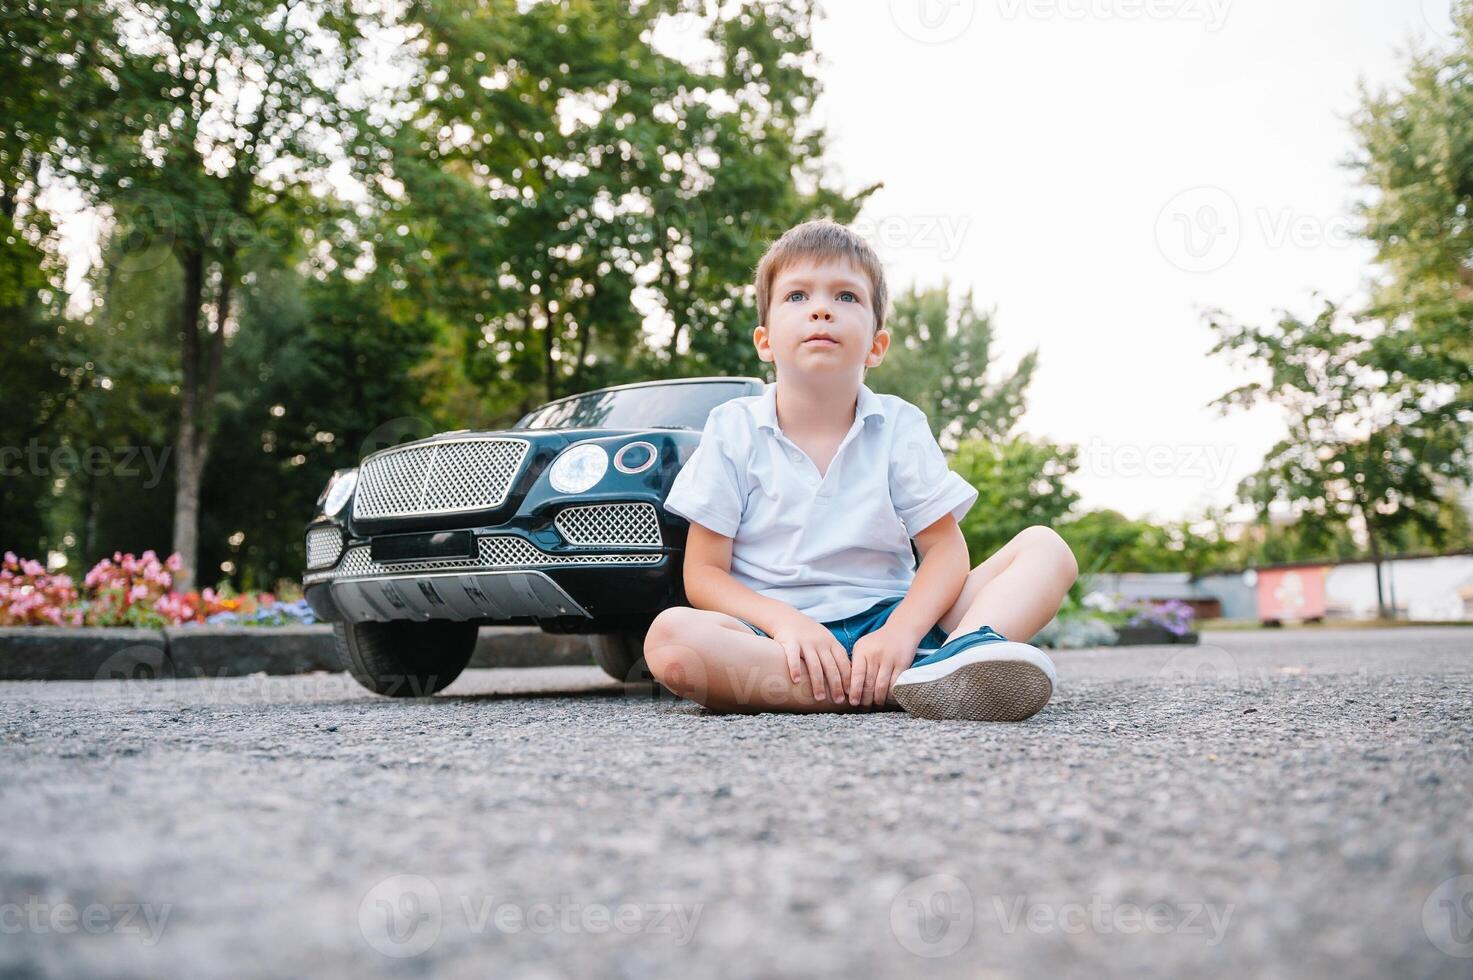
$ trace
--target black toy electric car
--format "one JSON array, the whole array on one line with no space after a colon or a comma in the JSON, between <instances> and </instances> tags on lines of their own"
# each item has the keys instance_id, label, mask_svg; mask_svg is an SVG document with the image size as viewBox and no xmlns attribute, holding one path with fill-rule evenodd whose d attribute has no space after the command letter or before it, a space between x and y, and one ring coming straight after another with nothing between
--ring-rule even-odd
<instances>
[{"instance_id":1,"label":"black toy electric car","mask_svg":"<svg viewBox=\"0 0 1473 980\"><path fill-rule=\"evenodd\" d=\"M369 690L392 696L423 696L439 691L459 676L472 655L480 625L537 625L550 632L593 634L594 659L611 677L628 680L642 656L643 635L656 613L685 601L680 566L689 523L662 507L673 479L698 444L708 414L718 403L763 390L761 379L711 377L621 385L555 400L531 412L506 431L452 431L374 452L353 468L336 471L318 501L318 512L306 531L305 596L319 619L333 623L341 665Z\"/></svg>"}]
</instances>

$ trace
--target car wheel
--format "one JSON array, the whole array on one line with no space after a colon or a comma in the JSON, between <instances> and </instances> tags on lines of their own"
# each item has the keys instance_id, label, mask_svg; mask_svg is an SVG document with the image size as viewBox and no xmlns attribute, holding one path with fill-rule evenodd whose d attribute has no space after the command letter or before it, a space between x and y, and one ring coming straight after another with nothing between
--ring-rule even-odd
<instances>
[{"instance_id":1,"label":"car wheel","mask_svg":"<svg viewBox=\"0 0 1473 980\"><path fill-rule=\"evenodd\" d=\"M466 667L476 646L478 627L474 622L438 621L422 622L397 621L389 622L334 623L335 643L340 665L368 690L390 697L419 697L433 695L453 682Z\"/></svg>"},{"instance_id":2,"label":"car wheel","mask_svg":"<svg viewBox=\"0 0 1473 980\"><path fill-rule=\"evenodd\" d=\"M648 683L652 681L644 661L643 648L644 638L642 634L627 632L592 635L588 637L595 662L613 679L628 683Z\"/></svg>"}]
</instances>

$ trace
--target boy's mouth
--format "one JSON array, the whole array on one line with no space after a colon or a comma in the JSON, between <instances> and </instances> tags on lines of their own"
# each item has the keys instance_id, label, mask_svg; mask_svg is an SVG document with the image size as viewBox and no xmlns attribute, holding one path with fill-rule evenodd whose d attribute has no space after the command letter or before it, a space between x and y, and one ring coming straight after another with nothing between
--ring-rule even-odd
<instances>
[{"instance_id":1,"label":"boy's mouth","mask_svg":"<svg viewBox=\"0 0 1473 980\"><path fill-rule=\"evenodd\" d=\"M828 346L834 346L839 343L831 336L825 333L820 332L812 335L804 340L804 345Z\"/></svg>"}]
</instances>

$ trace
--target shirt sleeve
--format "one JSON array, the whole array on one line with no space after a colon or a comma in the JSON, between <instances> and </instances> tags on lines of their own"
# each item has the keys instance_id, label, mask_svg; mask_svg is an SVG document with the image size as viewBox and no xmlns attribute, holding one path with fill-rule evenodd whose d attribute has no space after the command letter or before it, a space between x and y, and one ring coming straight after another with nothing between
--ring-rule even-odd
<instances>
[{"instance_id":1,"label":"shirt sleeve","mask_svg":"<svg viewBox=\"0 0 1473 980\"><path fill-rule=\"evenodd\" d=\"M891 449L889 480L892 502L909 535L914 537L947 514L952 515L959 523L979 497L978 491L950 469L943 453L931 431L925 414L914 405L906 404L896 416L896 434Z\"/></svg>"},{"instance_id":2,"label":"shirt sleeve","mask_svg":"<svg viewBox=\"0 0 1473 980\"><path fill-rule=\"evenodd\" d=\"M664 502L666 510L727 537L735 537L742 516L745 494L739 474L744 468L735 457L729 424L719 406L708 415L699 445L678 473Z\"/></svg>"}]
</instances>

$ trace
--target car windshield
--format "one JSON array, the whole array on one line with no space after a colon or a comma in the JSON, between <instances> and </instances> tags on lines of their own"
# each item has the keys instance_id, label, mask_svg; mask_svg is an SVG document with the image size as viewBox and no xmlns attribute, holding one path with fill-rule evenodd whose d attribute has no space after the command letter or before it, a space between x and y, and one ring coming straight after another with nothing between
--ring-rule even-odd
<instances>
[{"instance_id":1,"label":"car windshield","mask_svg":"<svg viewBox=\"0 0 1473 980\"><path fill-rule=\"evenodd\" d=\"M515 425L516 429L545 429L574 427L634 429L659 427L703 429L709 412L716 406L735 397L750 393L745 382L721 382L678 383L599 391L554 402L532 411Z\"/></svg>"}]
</instances>

